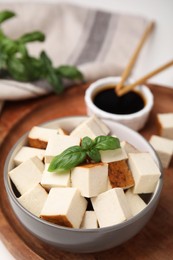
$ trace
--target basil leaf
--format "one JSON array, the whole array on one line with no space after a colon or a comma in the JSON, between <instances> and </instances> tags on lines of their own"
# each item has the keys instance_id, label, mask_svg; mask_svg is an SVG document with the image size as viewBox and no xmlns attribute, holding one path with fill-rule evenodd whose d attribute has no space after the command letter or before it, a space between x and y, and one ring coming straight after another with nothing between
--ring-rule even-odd
<instances>
[{"instance_id":1,"label":"basil leaf","mask_svg":"<svg viewBox=\"0 0 173 260\"><path fill-rule=\"evenodd\" d=\"M96 148L92 148L91 150L87 152L87 155L95 162L100 162L101 161L101 157L100 153Z\"/></svg>"},{"instance_id":2,"label":"basil leaf","mask_svg":"<svg viewBox=\"0 0 173 260\"><path fill-rule=\"evenodd\" d=\"M28 33L27 33L20 37L18 40L20 43L26 43L36 41L43 41L45 40L45 36L42 32L34 31L36 32Z\"/></svg>"},{"instance_id":3,"label":"basil leaf","mask_svg":"<svg viewBox=\"0 0 173 260\"><path fill-rule=\"evenodd\" d=\"M7 64L8 70L11 76L15 79L21 81L27 81L29 80L28 71L25 65L25 64L22 59L17 58L14 56L12 56L9 60L8 58Z\"/></svg>"},{"instance_id":4,"label":"basil leaf","mask_svg":"<svg viewBox=\"0 0 173 260\"><path fill-rule=\"evenodd\" d=\"M119 139L111 136L100 136L96 137L94 141L95 145L94 147L99 150L113 150L119 148L120 148L120 143Z\"/></svg>"},{"instance_id":5,"label":"basil leaf","mask_svg":"<svg viewBox=\"0 0 173 260\"><path fill-rule=\"evenodd\" d=\"M79 146L73 146L69 148L68 148L63 152L59 155L54 157L49 166L48 171L53 172L58 172L60 173L71 169L83 162L86 158L86 152L82 150L83 149Z\"/></svg>"},{"instance_id":6,"label":"basil leaf","mask_svg":"<svg viewBox=\"0 0 173 260\"><path fill-rule=\"evenodd\" d=\"M41 57L42 60L45 66L46 72L46 78L51 85L53 86L54 90L57 94L59 94L63 91L64 87L61 79L57 74L55 69L52 67L52 63L51 61L45 52L42 52L40 57Z\"/></svg>"},{"instance_id":7,"label":"basil leaf","mask_svg":"<svg viewBox=\"0 0 173 260\"><path fill-rule=\"evenodd\" d=\"M61 65L63 66L59 66L56 70L57 73L63 77L70 79L76 80L80 79L78 80L83 80L83 75L76 67L68 65Z\"/></svg>"},{"instance_id":8,"label":"basil leaf","mask_svg":"<svg viewBox=\"0 0 173 260\"><path fill-rule=\"evenodd\" d=\"M6 20L11 18L15 16L15 13L7 10L5 11L0 12L0 24L4 22Z\"/></svg>"},{"instance_id":9,"label":"basil leaf","mask_svg":"<svg viewBox=\"0 0 173 260\"><path fill-rule=\"evenodd\" d=\"M86 150L90 149L94 144L93 140L90 138L86 136L86 137L83 138L81 144L82 148Z\"/></svg>"}]
</instances>

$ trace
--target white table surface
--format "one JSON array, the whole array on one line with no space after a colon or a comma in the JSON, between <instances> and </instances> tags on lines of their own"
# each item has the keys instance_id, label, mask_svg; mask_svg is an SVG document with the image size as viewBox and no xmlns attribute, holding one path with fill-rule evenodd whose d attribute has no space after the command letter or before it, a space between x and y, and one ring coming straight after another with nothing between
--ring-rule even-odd
<instances>
[{"instance_id":1,"label":"white table surface","mask_svg":"<svg viewBox=\"0 0 173 260\"><path fill-rule=\"evenodd\" d=\"M136 79L141 76L172 59L173 59L173 18L173 0L94 0L68 0L68 2L79 4L85 6L89 6L93 8L97 8L98 7L103 10L124 12L141 15L155 21L156 23L155 31L149 41L144 46L137 63L135 68L135 72L133 76ZM173 67L172 67L157 76L153 77L150 81L152 83L173 87ZM13 256L9 253L4 244L0 240L0 259L7 260L14 260ZM51 3L60 2L66 2L62 0L30 0L30 2L47 2ZM26 2L29 0L0 0L0 2Z\"/></svg>"}]
</instances>

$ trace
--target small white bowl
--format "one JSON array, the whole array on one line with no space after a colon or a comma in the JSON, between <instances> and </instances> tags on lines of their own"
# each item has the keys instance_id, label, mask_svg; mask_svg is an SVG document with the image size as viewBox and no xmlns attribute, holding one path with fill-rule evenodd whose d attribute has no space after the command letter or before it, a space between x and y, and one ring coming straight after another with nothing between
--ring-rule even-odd
<instances>
[{"instance_id":1,"label":"small white bowl","mask_svg":"<svg viewBox=\"0 0 173 260\"><path fill-rule=\"evenodd\" d=\"M130 114L123 114L123 115L106 112L102 110L95 105L93 101L94 96L103 89L107 86L116 86L116 84L120 81L120 77L108 77L96 81L89 86L85 93L85 101L87 109L87 114L90 116L94 114L101 118L106 119L110 119L123 124L137 131L143 128L145 124L152 109L154 101L153 100L153 96L149 88L143 85L136 87L135 89L143 98L145 102L145 104L143 108L137 112ZM130 84L133 81L129 80Z\"/></svg>"}]
</instances>

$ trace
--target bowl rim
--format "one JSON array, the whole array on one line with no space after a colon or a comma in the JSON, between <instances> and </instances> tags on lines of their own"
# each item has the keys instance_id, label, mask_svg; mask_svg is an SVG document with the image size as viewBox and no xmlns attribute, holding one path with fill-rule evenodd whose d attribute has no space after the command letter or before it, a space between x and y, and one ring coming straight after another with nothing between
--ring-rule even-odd
<instances>
[{"instance_id":1,"label":"bowl rim","mask_svg":"<svg viewBox=\"0 0 173 260\"><path fill-rule=\"evenodd\" d=\"M145 85L140 85L135 88L139 93L140 91L146 100L146 103L143 109L142 109L135 113L129 114L115 114L104 111L97 107L93 102L92 97L98 88L102 88L108 84L116 85L115 84L119 81L121 77L117 77L119 76L115 77L108 77L100 79L91 83L85 92L85 97L84 97L86 104L90 110L91 109L95 114L100 115L105 118L121 120L132 120L136 118L138 118L147 113L152 109L154 102L154 98L152 93L149 88ZM128 82L131 83L133 82L133 79L129 79Z\"/></svg>"},{"instance_id":2,"label":"bowl rim","mask_svg":"<svg viewBox=\"0 0 173 260\"><path fill-rule=\"evenodd\" d=\"M88 233L95 233L115 231L124 228L130 224L134 223L145 215L147 214L147 213L151 208L153 203L159 199L162 190L163 182L163 170L160 159L159 158L150 143L141 135L137 132L122 124L118 122L115 122L109 119L101 119L104 121L110 121L118 125L124 129L129 131L134 134L135 134L139 137L150 146L150 148L153 152L158 162L158 166L161 172L161 174L154 193L153 193L149 202L145 208L140 212L134 216L127 220L118 224L113 225L105 227L88 229L72 228L70 228L62 226L49 222L38 217L33 214L20 204L16 197L10 184L10 179L8 175L8 165L12 156L13 153L19 144L20 143L25 140L29 132L29 131L22 135L18 140L12 147L6 158L4 166L4 170L3 175L4 183L7 195L8 196L12 199L15 204L27 215L31 218L38 222L51 228L52 228L69 231L71 232ZM43 127L50 123L56 122L62 120L66 119L65 120L76 118L83 120L90 116L66 116L64 117L60 117L56 119L49 120L43 123L38 125L39 126L43 126ZM11 207L13 211L14 211L12 207Z\"/></svg>"}]
</instances>

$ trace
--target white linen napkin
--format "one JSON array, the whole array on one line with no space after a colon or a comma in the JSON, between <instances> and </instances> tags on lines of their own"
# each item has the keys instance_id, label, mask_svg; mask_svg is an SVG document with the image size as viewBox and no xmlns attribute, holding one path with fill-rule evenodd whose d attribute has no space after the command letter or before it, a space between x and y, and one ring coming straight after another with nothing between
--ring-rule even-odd
<instances>
[{"instance_id":1,"label":"white linen napkin","mask_svg":"<svg viewBox=\"0 0 173 260\"><path fill-rule=\"evenodd\" d=\"M16 17L9 20L3 23L2 27L6 34L14 38L35 30L39 30L46 34L46 39L44 43L33 43L28 45L30 54L37 56L42 50L46 51L53 62L55 66L66 64L76 65L83 73L86 80L92 81L102 77L109 76L120 75L131 56L140 38L149 21L143 17L126 14L108 12L62 3L49 4L45 3L0 3L0 11L5 10L11 10L16 13ZM0 100L14 100L30 98L46 94L52 91L51 87L43 82L26 83L10 80L0 79Z\"/></svg>"}]
</instances>

